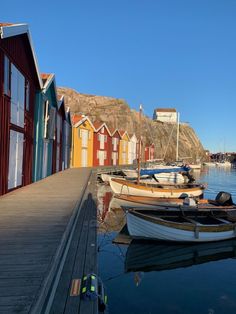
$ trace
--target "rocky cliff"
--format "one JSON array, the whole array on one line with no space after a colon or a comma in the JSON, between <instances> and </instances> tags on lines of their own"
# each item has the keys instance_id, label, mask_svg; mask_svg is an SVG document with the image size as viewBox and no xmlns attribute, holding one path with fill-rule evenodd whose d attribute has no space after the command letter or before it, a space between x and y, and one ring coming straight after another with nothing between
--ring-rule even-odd
<instances>
[{"instance_id":1,"label":"rocky cliff","mask_svg":"<svg viewBox=\"0 0 236 314\"><path fill-rule=\"evenodd\" d=\"M108 97L83 94L77 92L69 88L61 88L58 88L58 95L64 95L66 105L70 107L72 113L82 113L89 116L92 121L99 120L107 123L108 127L118 128L120 129L127 130L129 134L135 133L139 137L140 126L139 121L139 113L129 107L125 100ZM155 146L155 158L165 159L167 161L174 161L176 158L176 142L177 126L173 124L154 121L145 116L142 116L141 123L141 132L143 143L149 144L153 142ZM181 123L179 131L179 159L184 160L187 162L194 162L199 158L204 161L206 159L204 149L194 130L187 124Z\"/></svg>"}]
</instances>

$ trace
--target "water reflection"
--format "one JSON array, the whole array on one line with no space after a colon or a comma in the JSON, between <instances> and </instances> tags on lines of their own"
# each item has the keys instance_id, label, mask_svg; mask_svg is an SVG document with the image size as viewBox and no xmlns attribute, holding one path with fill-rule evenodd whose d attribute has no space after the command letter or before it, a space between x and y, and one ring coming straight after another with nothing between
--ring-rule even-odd
<instances>
[{"instance_id":1,"label":"water reflection","mask_svg":"<svg viewBox=\"0 0 236 314\"><path fill-rule=\"evenodd\" d=\"M125 261L125 272L143 272L167 270L191 266L199 264L236 257L236 239L213 243L191 244L177 244L158 242L150 242L133 240L127 249Z\"/></svg>"}]
</instances>

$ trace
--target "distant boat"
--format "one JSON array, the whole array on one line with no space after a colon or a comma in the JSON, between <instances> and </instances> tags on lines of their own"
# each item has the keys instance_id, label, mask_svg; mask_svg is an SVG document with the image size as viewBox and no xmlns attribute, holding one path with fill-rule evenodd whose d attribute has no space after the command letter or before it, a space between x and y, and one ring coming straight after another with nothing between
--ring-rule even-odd
<instances>
[{"instance_id":1,"label":"distant boat","mask_svg":"<svg viewBox=\"0 0 236 314\"><path fill-rule=\"evenodd\" d=\"M174 214L170 215L167 213L160 213L156 210L151 210L131 209L127 211L127 225L130 236L134 238L151 239L180 242L211 242L236 238L235 228L236 230L236 223L231 221L235 218L235 210L229 212L223 213L217 217L212 215L207 214L191 213L191 215Z\"/></svg>"},{"instance_id":2,"label":"distant boat","mask_svg":"<svg viewBox=\"0 0 236 314\"><path fill-rule=\"evenodd\" d=\"M214 162L204 162L203 165L210 167L215 167L216 165L216 163Z\"/></svg>"},{"instance_id":3,"label":"distant boat","mask_svg":"<svg viewBox=\"0 0 236 314\"><path fill-rule=\"evenodd\" d=\"M204 184L186 184L180 185L162 184L140 183L132 182L125 180L112 178L110 181L110 185L114 193L119 194L136 195L143 196L158 197L162 197L177 198L185 196L194 197L198 197L202 195L205 188Z\"/></svg>"},{"instance_id":4,"label":"distant boat","mask_svg":"<svg viewBox=\"0 0 236 314\"><path fill-rule=\"evenodd\" d=\"M231 167L231 163L228 161L223 161L221 162L216 162L216 166L219 167Z\"/></svg>"},{"instance_id":5,"label":"distant boat","mask_svg":"<svg viewBox=\"0 0 236 314\"><path fill-rule=\"evenodd\" d=\"M201 169L201 164L200 163L198 164L191 164L187 165L191 168L189 169Z\"/></svg>"},{"instance_id":6,"label":"distant boat","mask_svg":"<svg viewBox=\"0 0 236 314\"><path fill-rule=\"evenodd\" d=\"M174 269L185 267L189 267L194 265L236 257L236 239L232 239L218 242L191 244L187 244L165 243L161 242L133 240L127 250L125 260L125 272L141 272L158 271Z\"/></svg>"}]
</instances>

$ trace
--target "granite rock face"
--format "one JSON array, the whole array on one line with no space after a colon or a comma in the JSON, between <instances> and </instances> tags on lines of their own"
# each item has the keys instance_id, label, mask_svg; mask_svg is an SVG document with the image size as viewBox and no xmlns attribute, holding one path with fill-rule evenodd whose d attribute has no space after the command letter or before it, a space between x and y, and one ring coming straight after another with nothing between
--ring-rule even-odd
<instances>
[{"instance_id":1,"label":"granite rock face","mask_svg":"<svg viewBox=\"0 0 236 314\"><path fill-rule=\"evenodd\" d=\"M139 120L139 113L129 107L125 100L102 96L98 96L79 93L72 89L59 87L58 90L58 95L64 95L66 105L69 106L72 114L78 113L88 115L91 121L99 120L107 123L108 127L117 128L124 130L127 130L131 136L134 132L138 138L141 131L141 133L143 144L150 144L153 142L155 146L155 158L159 159L163 159L167 161L173 161L176 159L177 125L170 123L165 123L158 121L154 121L145 116L142 116L140 125ZM204 149L194 130L187 123L181 123L179 130L179 159L188 162L195 162L197 159L206 160L206 157Z\"/></svg>"}]
</instances>

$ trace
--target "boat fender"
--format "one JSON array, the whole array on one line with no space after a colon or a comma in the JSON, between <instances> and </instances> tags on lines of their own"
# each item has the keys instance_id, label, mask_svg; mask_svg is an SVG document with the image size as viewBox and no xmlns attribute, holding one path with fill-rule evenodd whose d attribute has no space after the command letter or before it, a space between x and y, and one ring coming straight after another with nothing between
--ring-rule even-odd
<instances>
[{"instance_id":1,"label":"boat fender","mask_svg":"<svg viewBox=\"0 0 236 314\"><path fill-rule=\"evenodd\" d=\"M196 201L192 198L187 197L187 198L184 199L183 204L185 206L196 206Z\"/></svg>"},{"instance_id":2,"label":"boat fender","mask_svg":"<svg viewBox=\"0 0 236 314\"><path fill-rule=\"evenodd\" d=\"M86 301L90 300L94 300L98 299L98 311L104 313L107 308L107 297L106 290L101 280L96 274L92 273L91 274L85 275L82 280L81 291L81 298Z\"/></svg>"}]
</instances>

